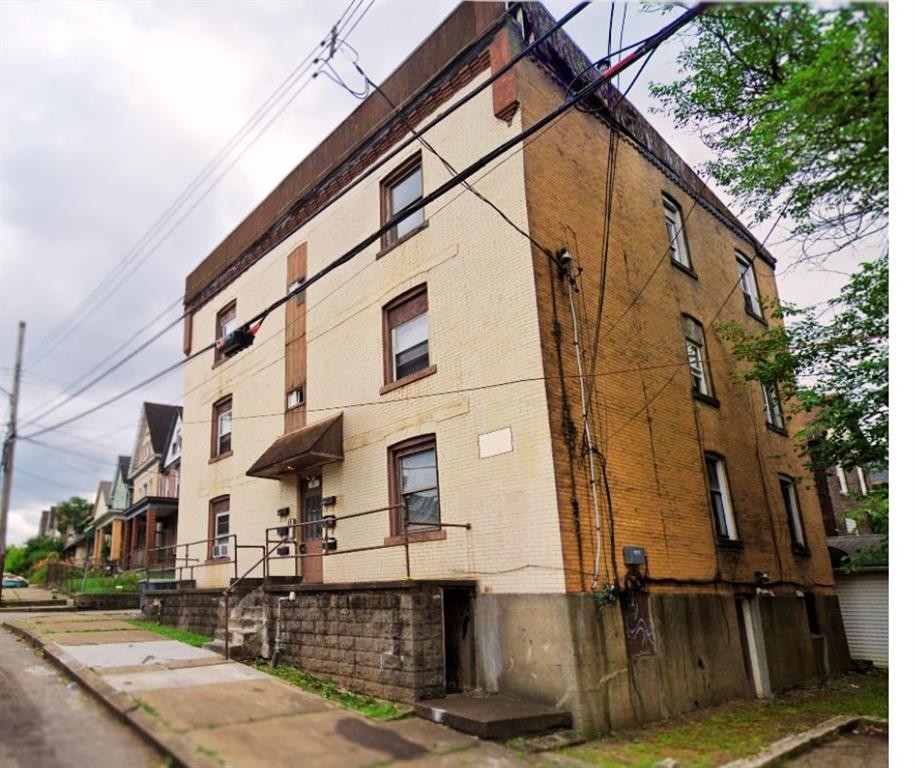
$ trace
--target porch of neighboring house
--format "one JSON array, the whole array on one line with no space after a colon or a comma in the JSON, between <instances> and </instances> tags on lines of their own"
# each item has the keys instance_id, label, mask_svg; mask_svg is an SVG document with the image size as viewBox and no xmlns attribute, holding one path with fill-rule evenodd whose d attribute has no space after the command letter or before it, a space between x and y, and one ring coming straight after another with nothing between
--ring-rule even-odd
<instances>
[{"instance_id":1,"label":"porch of neighboring house","mask_svg":"<svg viewBox=\"0 0 916 768\"><path fill-rule=\"evenodd\" d=\"M174 570L178 507L177 499L164 497L146 497L133 505L126 511L123 526L123 536L119 564L121 570L146 569L151 576L157 578L171 578Z\"/></svg>"}]
</instances>

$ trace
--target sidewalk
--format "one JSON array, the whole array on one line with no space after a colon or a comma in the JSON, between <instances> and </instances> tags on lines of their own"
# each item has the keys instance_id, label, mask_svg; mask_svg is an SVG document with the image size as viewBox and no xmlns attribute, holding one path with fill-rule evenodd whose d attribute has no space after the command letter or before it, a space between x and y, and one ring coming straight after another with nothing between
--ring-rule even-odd
<instances>
[{"instance_id":1,"label":"sidewalk","mask_svg":"<svg viewBox=\"0 0 916 768\"><path fill-rule=\"evenodd\" d=\"M207 651L139 629L125 621L125 613L80 613L76 615L25 617L6 622L9 628L44 649L46 655L181 764L194 768L269 766L307 766L343 768L384 765L437 766L452 768L486 765L498 768L529 765L510 750L413 717L383 724L335 706L321 697L286 684L271 676Z\"/></svg>"}]
</instances>

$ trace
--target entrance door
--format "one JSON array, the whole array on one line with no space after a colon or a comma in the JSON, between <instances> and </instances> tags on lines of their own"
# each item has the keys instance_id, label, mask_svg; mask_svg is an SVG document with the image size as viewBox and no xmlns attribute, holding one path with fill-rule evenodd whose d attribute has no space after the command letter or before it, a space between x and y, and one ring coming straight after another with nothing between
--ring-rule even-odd
<instances>
[{"instance_id":1,"label":"entrance door","mask_svg":"<svg viewBox=\"0 0 916 768\"><path fill-rule=\"evenodd\" d=\"M304 478L300 486L300 521L304 523L320 521L323 516L322 497L322 480L321 475ZM299 528L300 534L299 542L300 548L300 553L307 555L320 555L323 550L323 530L320 524ZM299 558L300 564L300 572L304 583L321 583L323 579L323 556L307 556Z\"/></svg>"}]
</instances>

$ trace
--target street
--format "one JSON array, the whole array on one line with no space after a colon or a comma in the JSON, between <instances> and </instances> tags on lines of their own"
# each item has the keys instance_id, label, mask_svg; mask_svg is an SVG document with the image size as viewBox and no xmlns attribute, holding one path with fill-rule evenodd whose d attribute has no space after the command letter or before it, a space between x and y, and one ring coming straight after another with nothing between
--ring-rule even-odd
<instances>
[{"instance_id":1,"label":"street","mask_svg":"<svg viewBox=\"0 0 916 768\"><path fill-rule=\"evenodd\" d=\"M5 630L0 630L0 698L3 702L0 718L0 767L5 768L84 768L151 768L165 765L164 758L127 726L121 723L90 695L62 675L29 645ZM9 614L3 618L13 618L17 614Z\"/></svg>"}]
</instances>

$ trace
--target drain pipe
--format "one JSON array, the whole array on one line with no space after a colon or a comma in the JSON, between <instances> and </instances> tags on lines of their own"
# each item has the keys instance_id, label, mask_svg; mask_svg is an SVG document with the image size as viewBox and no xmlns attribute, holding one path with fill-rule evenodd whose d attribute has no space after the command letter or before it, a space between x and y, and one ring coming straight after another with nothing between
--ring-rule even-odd
<instances>
[{"instance_id":1,"label":"drain pipe","mask_svg":"<svg viewBox=\"0 0 916 768\"><path fill-rule=\"evenodd\" d=\"M271 656L270 666L276 668L280 652L282 620L282 606L285 601L295 602L295 592L291 591L288 596L278 598L277 603L277 616L275 630L275 637L274 650Z\"/></svg>"},{"instance_id":2,"label":"drain pipe","mask_svg":"<svg viewBox=\"0 0 916 768\"><path fill-rule=\"evenodd\" d=\"M576 354L581 402L581 408L588 459L587 465L592 504L595 516L595 561L592 587L596 586L598 580L602 540L601 535L601 516L597 493L597 482L594 464L594 450L589 423L585 379L574 294L578 291L573 269L573 258L569 251L565 249L558 254L561 267L565 273L569 295L574 345Z\"/></svg>"}]
</instances>

